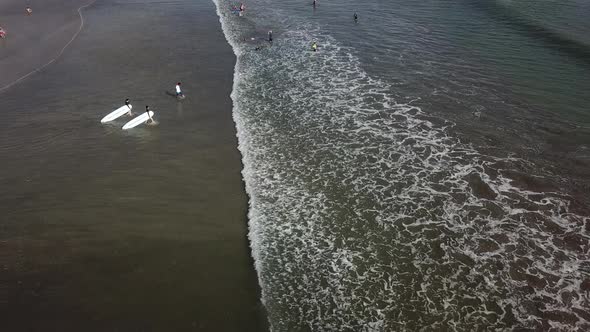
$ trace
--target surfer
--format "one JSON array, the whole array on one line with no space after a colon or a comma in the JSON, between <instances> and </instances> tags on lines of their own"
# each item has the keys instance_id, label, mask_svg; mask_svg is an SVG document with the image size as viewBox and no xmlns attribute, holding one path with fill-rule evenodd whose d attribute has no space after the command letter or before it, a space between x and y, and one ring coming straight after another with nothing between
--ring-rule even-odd
<instances>
[{"instance_id":1,"label":"surfer","mask_svg":"<svg viewBox=\"0 0 590 332\"><path fill-rule=\"evenodd\" d=\"M177 82L176 86L175 87L176 93L176 97L179 99L183 99L184 97L184 95L181 90L181 82Z\"/></svg>"},{"instance_id":2,"label":"surfer","mask_svg":"<svg viewBox=\"0 0 590 332\"><path fill-rule=\"evenodd\" d=\"M312 51L316 52L318 47L317 43L316 43L314 40L312 44L311 48L312 46Z\"/></svg>"},{"instance_id":3,"label":"surfer","mask_svg":"<svg viewBox=\"0 0 590 332\"><path fill-rule=\"evenodd\" d=\"M268 42L272 44L273 40L273 34L271 29L268 33Z\"/></svg>"},{"instance_id":4,"label":"surfer","mask_svg":"<svg viewBox=\"0 0 590 332\"><path fill-rule=\"evenodd\" d=\"M131 116L132 114L131 110L132 108L130 102L130 101L127 97L125 100L125 106L127 106L129 110L128 115Z\"/></svg>"},{"instance_id":5,"label":"surfer","mask_svg":"<svg viewBox=\"0 0 590 332\"><path fill-rule=\"evenodd\" d=\"M148 105L146 105L146 112L148 116L149 119L146 122L146 124L150 124L154 123L154 121L150 114L150 110Z\"/></svg>"},{"instance_id":6,"label":"surfer","mask_svg":"<svg viewBox=\"0 0 590 332\"><path fill-rule=\"evenodd\" d=\"M354 14L354 20L356 24L358 21L358 16L356 12Z\"/></svg>"}]
</instances>

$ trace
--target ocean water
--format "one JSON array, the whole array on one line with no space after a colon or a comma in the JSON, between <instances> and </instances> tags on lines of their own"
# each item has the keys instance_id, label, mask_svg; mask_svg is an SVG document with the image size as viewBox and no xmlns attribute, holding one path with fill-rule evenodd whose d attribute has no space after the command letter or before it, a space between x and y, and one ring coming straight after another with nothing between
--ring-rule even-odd
<instances>
[{"instance_id":1,"label":"ocean water","mask_svg":"<svg viewBox=\"0 0 590 332\"><path fill-rule=\"evenodd\" d=\"M398 1L319 1L315 9L309 1L249 0L244 16L234 14L231 1L215 0L223 30L237 57L232 98L247 192L249 196L249 239L272 331L533 330L590 330L590 108L590 20L590 8L585 1ZM267 31L273 30L274 44L265 42ZM318 41L319 52L311 52L311 42ZM361 19L354 23L353 12Z\"/></svg>"},{"instance_id":2,"label":"ocean water","mask_svg":"<svg viewBox=\"0 0 590 332\"><path fill-rule=\"evenodd\" d=\"M209 0L101 0L83 10L84 28L59 59L39 72L0 94L0 232L0 330L8 332L33 331L265 331L267 325L246 236L246 216L247 200L240 174L241 167L231 110L231 98L234 56L221 31L214 4ZM123 103L129 97L137 114L148 106L155 112L156 127L141 126L127 132L120 129L130 118L124 117L103 125L100 119ZM174 84L182 81L187 98L179 103L174 96Z\"/></svg>"}]
</instances>

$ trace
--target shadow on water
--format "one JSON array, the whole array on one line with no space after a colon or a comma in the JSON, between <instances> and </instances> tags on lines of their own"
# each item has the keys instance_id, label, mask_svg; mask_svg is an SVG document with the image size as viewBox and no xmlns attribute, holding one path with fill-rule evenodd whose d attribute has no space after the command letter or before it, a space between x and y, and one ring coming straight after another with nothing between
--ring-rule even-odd
<instances>
[{"instance_id":1,"label":"shadow on water","mask_svg":"<svg viewBox=\"0 0 590 332\"><path fill-rule=\"evenodd\" d=\"M534 38L544 42L550 47L559 51L564 52L577 59L582 61L587 64L590 64L590 46L584 43L569 37L560 32L549 29L532 21L521 15L517 12L506 7L496 1L470 1L470 4L484 11L489 13L494 17L515 27L520 31Z\"/></svg>"}]
</instances>

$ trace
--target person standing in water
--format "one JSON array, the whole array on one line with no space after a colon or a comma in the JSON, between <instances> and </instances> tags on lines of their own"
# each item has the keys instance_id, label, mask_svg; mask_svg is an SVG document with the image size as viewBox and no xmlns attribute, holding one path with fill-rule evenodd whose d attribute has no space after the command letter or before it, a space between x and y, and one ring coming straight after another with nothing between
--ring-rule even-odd
<instances>
[{"instance_id":1,"label":"person standing in water","mask_svg":"<svg viewBox=\"0 0 590 332\"><path fill-rule=\"evenodd\" d=\"M271 29L268 33L268 42L272 44L273 40L273 36L272 31Z\"/></svg>"},{"instance_id":2,"label":"person standing in water","mask_svg":"<svg viewBox=\"0 0 590 332\"><path fill-rule=\"evenodd\" d=\"M245 5L242 3L240 3L239 10L239 16L242 16L245 10Z\"/></svg>"},{"instance_id":3,"label":"person standing in water","mask_svg":"<svg viewBox=\"0 0 590 332\"><path fill-rule=\"evenodd\" d=\"M316 43L314 40L312 44L311 48L312 46L312 51L316 52L318 47L317 43Z\"/></svg>"},{"instance_id":4,"label":"person standing in water","mask_svg":"<svg viewBox=\"0 0 590 332\"><path fill-rule=\"evenodd\" d=\"M25 10L27 15L31 15L32 14L32 10L31 7L27 6Z\"/></svg>"},{"instance_id":5,"label":"person standing in water","mask_svg":"<svg viewBox=\"0 0 590 332\"><path fill-rule=\"evenodd\" d=\"M150 124L155 122L154 121L150 113L150 110L148 105L146 105L146 113L148 116L148 121L147 119L146 124Z\"/></svg>"},{"instance_id":6,"label":"person standing in water","mask_svg":"<svg viewBox=\"0 0 590 332\"><path fill-rule=\"evenodd\" d=\"M354 20L356 24L358 21L358 16L356 12L354 14Z\"/></svg>"},{"instance_id":7,"label":"person standing in water","mask_svg":"<svg viewBox=\"0 0 590 332\"><path fill-rule=\"evenodd\" d=\"M129 110L128 113L129 117L130 116L132 115L131 111L132 107L130 103L130 101L127 97L127 99L125 99L125 106L127 106Z\"/></svg>"},{"instance_id":8,"label":"person standing in water","mask_svg":"<svg viewBox=\"0 0 590 332\"><path fill-rule=\"evenodd\" d=\"M317 3L316 0L313 0L313 3L312 4L315 9Z\"/></svg>"},{"instance_id":9,"label":"person standing in water","mask_svg":"<svg viewBox=\"0 0 590 332\"><path fill-rule=\"evenodd\" d=\"M176 97L180 99L184 98L184 95L181 90L181 82L177 82L176 86L175 87L176 93Z\"/></svg>"}]
</instances>

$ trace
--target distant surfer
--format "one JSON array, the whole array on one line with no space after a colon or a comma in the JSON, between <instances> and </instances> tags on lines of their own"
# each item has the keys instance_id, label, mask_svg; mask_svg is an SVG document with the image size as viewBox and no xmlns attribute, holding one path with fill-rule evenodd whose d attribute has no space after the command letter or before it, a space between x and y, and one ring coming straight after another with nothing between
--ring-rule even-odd
<instances>
[{"instance_id":1,"label":"distant surfer","mask_svg":"<svg viewBox=\"0 0 590 332\"><path fill-rule=\"evenodd\" d=\"M311 48L312 46L312 51L316 52L318 48L318 46L316 42L314 40L312 44Z\"/></svg>"},{"instance_id":2,"label":"distant surfer","mask_svg":"<svg viewBox=\"0 0 590 332\"><path fill-rule=\"evenodd\" d=\"M130 101L127 97L127 99L125 99L125 106L127 106L129 110L128 113L129 116L133 115L132 114L131 110L132 108L131 103L130 105Z\"/></svg>"},{"instance_id":3,"label":"distant surfer","mask_svg":"<svg viewBox=\"0 0 590 332\"><path fill-rule=\"evenodd\" d=\"M354 20L356 24L358 21L358 16L356 12L354 14Z\"/></svg>"},{"instance_id":4,"label":"distant surfer","mask_svg":"<svg viewBox=\"0 0 590 332\"><path fill-rule=\"evenodd\" d=\"M183 99L184 97L184 95L181 89L181 82L177 82L176 86L175 87L176 93L176 97L179 99Z\"/></svg>"},{"instance_id":5,"label":"distant surfer","mask_svg":"<svg viewBox=\"0 0 590 332\"><path fill-rule=\"evenodd\" d=\"M146 112L148 116L148 121L147 119L146 124L151 124L155 122L152 117L150 113L150 110L148 105L146 105Z\"/></svg>"},{"instance_id":6,"label":"distant surfer","mask_svg":"<svg viewBox=\"0 0 590 332\"><path fill-rule=\"evenodd\" d=\"M273 42L273 34L271 29L268 33L268 42L271 43Z\"/></svg>"}]
</instances>

